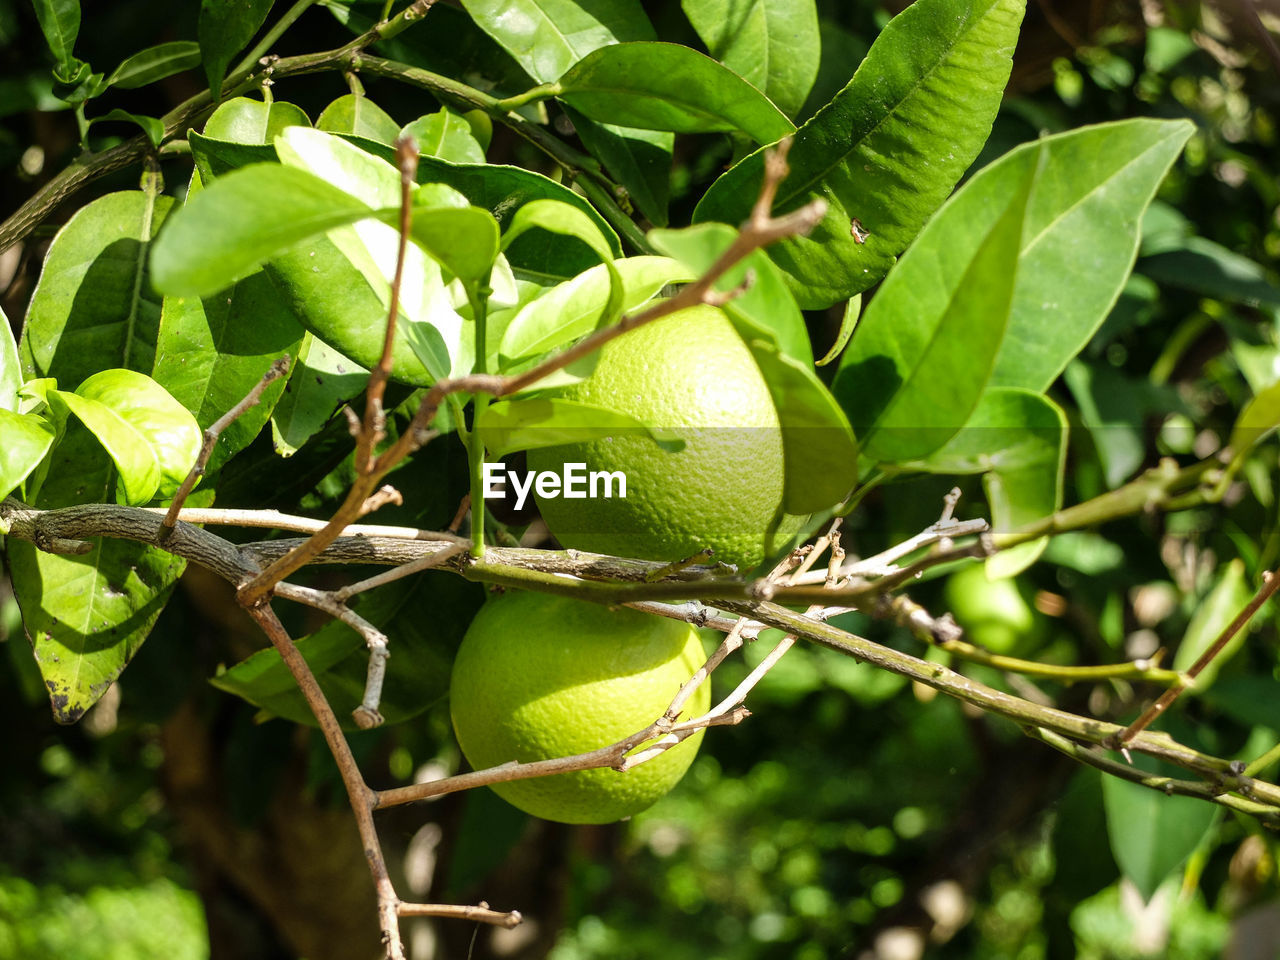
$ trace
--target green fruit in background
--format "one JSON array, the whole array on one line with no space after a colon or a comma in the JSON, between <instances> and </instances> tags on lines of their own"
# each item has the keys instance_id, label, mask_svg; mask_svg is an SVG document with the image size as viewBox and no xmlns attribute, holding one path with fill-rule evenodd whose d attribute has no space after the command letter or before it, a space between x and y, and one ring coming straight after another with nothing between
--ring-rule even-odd
<instances>
[{"instance_id":1,"label":"green fruit in background","mask_svg":"<svg viewBox=\"0 0 1280 960\"><path fill-rule=\"evenodd\" d=\"M945 603L957 622L966 632L969 641L992 652L1005 654L1031 645L1044 636L1046 629L1045 617L1035 610L1019 588L1015 579L987 580L984 565L979 563L960 570L948 579L945 589Z\"/></svg>"},{"instance_id":2,"label":"green fruit in background","mask_svg":"<svg viewBox=\"0 0 1280 960\"><path fill-rule=\"evenodd\" d=\"M668 429L686 443L677 451L662 448L651 436L639 433L529 451L529 469L561 473L565 462L585 462L587 471L622 471L627 481L627 499L538 499L548 529L566 546L594 552L645 559L675 561L712 547L715 559L748 570L761 563L769 547L780 548L799 526L797 518L786 518L771 545L766 544L767 533L782 501L784 485L783 441L777 413L767 385L747 346L723 312L707 305L684 310L619 337L603 348L592 376L564 391L562 396L625 413L650 427Z\"/></svg>"},{"instance_id":3,"label":"green fruit in background","mask_svg":"<svg viewBox=\"0 0 1280 960\"><path fill-rule=\"evenodd\" d=\"M662 715L683 683L704 663L705 655L697 633L690 625L625 609L611 610L602 606L539 593L509 592L487 602L470 625L454 662L450 691L452 720L460 746L473 768L481 769L512 761L529 762L586 752L616 742L640 730ZM607 823L641 812L672 789L692 762L703 734L699 732L657 757L622 774L606 767L492 785L494 790L515 807L545 819L571 823ZM703 714L710 706L709 684L704 683L690 699L682 718Z\"/></svg>"}]
</instances>

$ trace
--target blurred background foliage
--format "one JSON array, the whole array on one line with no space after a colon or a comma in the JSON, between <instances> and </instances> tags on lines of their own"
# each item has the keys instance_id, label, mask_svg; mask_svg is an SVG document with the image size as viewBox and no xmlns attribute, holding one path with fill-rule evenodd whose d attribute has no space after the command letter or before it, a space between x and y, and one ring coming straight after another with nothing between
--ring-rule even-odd
<instances>
[{"instance_id":1,"label":"blurred background foliage","mask_svg":"<svg viewBox=\"0 0 1280 960\"><path fill-rule=\"evenodd\" d=\"M1262 958L1280 955L1277 841L1249 819L1114 788L1003 723L820 648L797 647L757 690L745 725L715 731L677 792L628 824L580 829L532 821L482 791L392 812L380 823L407 895L520 908L529 921L511 932L415 921L407 928L413 957L840 959ZM78 727L55 727L7 586L0 580L0 722L7 733L0 795L0 960L372 957L378 950L367 875L338 780L318 738L215 689L207 679L264 645L219 582L192 569L128 673ZM980 165L1039 135L1126 116L1190 117L1198 128L1146 219L1135 275L1102 330L1051 392L1072 417L1068 502L1112 489L1166 455L1187 463L1220 448L1242 403L1280 374L1280 89L1276 15L1249 1L1035 2L1030 3L1008 96ZM1060 537L1015 584L994 584L944 570L911 591L931 611L952 610L974 640L994 650L1049 662L1085 664L1154 655L1211 636L1279 557L1276 440L1259 446L1223 503ZM54 99L32 9L20 0L0 0L0 170L6 214L75 155L76 124ZM1273 604L1205 692L1183 701L1172 720L1180 737L1222 756L1257 758L1280 739L1280 646ZM222 476L220 504L323 512L343 490L344 429L335 430L294 461L279 462L264 442ZM454 771L459 763L437 677L417 720L351 738L372 785L380 787ZM529 86L528 78L454 6L441 0L429 25L404 35L397 56L510 94ZM198 5L120 0L106 16L90 7L78 54L96 64L114 63L145 44L193 36ZM845 547L867 555L932 523L950 480L926 477L879 489L851 521ZM820 0L824 57L805 114L839 90L897 3ZM430 617L438 656L446 659L482 597L479 588L429 573L390 622L407 632ZM1065 686L963 667L980 681L1103 718L1131 718L1153 691L1128 685ZM462 495L456 470L441 467L442 444L394 481L417 494L379 521L441 527ZM733 155L728 137L678 137L671 221L677 225ZM49 228L0 258L4 310L22 317ZM350 36L339 20L315 9L284 39L281 53L330 48ZM130 109L157 114L200 89L189 72L132 95ZM369 94L398 121L424 113L421 92L371 80ZM337 74L288 85L287 96L314 114L347 88ZM853 615L840 625L904 650L939 658L903 632ZM647 4L661 37L699 46L676 2ZM498 129L488 159L545 168L528 146ZM767 636L714 677L725 691L764 653ZM819 354L837 331L838 315L808 316ZM976 484L966 487L960 514L977 515L984 501ZM102 193L137 182L130 171L94 185ZM289 610L299 635L320 623ZM1149 823L1148 831L1108 831L1109 823Z\"/></svg>"}]
</instances>

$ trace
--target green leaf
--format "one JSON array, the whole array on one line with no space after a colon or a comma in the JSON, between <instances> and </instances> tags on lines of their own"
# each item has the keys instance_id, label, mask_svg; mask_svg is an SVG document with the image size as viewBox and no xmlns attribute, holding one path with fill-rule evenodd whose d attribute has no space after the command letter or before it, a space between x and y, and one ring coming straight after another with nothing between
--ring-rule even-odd
<instances>
[{"instance_id":1,"label":"green leaf","mask_svg":"<svg viewBox=\"0 0 1280 960\"><path fill-rule=\"evenodd\" d=\"M630 127L688 133L741 131L763 145L793 134L795 126L761 93L725 66L687 47L672 43L637 42L614 44L589 53L560 78L556 86L558 96L590 119Z\"/></svg>"},{"instance_id":2,"label":"green leaf","mask_svg":"<svg viewBox=\"0 0 1280 960\"><path fill-rule=\"evenodd\" d=\"M1261 390L1247 403L1238 416L1232 430L1229 445L1234 452L1233 466L1242 460L1247 451L1280 425L1280 379ZM4 401L0 395L0 405Z\"/></svg>"},{"instance_id":3,"label":"green leaf","mask_svg":"<svg viewBox=\"0 0 1280 960\"><path fill-rule=\"evenodd\" d=\"M501 355L512 360L539 356L589 333L598 327L600 317L607 307L611 289L610 275L602 263L549 290L520 309L507 325L501 343ZM696 273L678 261L663 257L642 257L624 258L615 262L623 287L622 311L630 312L645 303L669 284L696 280Z\"/></svg>"},{"instance_id":4,"label":"green leaf","mask_svg":"<svg viewBox=\"0 0 1280 960\"><path fill-rule=\"evenodd\" d=\"M922 459L943 446L964 425L986 388L1008 323L1018 269L1018 254L1034 167L1029 162L1003 171L999 217L973 243L958 241L972 226L946 209L931 221L887 278L859 324L858 333L842 359L833 388L868 457L884 462Z\"/></svg>"},{"instance_id":5,"label":"green leaf","mask_svg":"<svg viewBox=\"0 0 1280 960\"><path fill-rule=\"evenodd\" d=\"M272 6L272 0L202 0L197 28L197 36L208 82L215 101L219 99L222 85L228 67L235 56L247 46L264 22Z\"/></svg>"},{"instance_id":6,"label":"green leaf","mask_svg":"<svg viewBox=\"0 0 1280 960\"><path fill-rule=\"evenodd\" d=\"M199 44L189 41L174 41L149 47L125 59L106 79L106 85L126 89L133 89L196 67L202 62Z\"/></svg>"},{"instance_id":7,"label":"green leaf","mask_svg":"<svg viewBox=\"0 0 1280 960\"><path fill-rule=\"evenodd\" d=\"M201 430L208 427L249 393L276 359L298 352L305 332L267 276L259 271L236 284L233 288L207 298L165 298L161 319L156 364L151 375L194 415ZM259 402L222 430L205 471L214 473L224 462L249 444L264 426L286 387L286 378L279 378L266 388Z\"/></svg>"},{"instance_id":8,"label":"green leaf","mask_svg":"<svg viewBox=\"0 0 1280 960\"><path fill-rule=\"evenodd\" d=\"M485 163L485 150L474 134L472 126L464 117L446 108L442 108L438 112L426 115L405 126L400 134L413 137L418 147L419 154L432 156L456 163Z\"/></svg>"},{"instance_id":9,"label":"green leaf","mask_svg":"<svg viewBox=\"0 0 1280 960\"><path fill-rule=\"evenodd\" d=\"M201 297L211 295L255 271L269 258L316 234L369 216L374 212L365 204L307 171L277 164L254 164L217 178L175 213L151 252L151 268L155 287L166 295Z\"/></svg>"},{"instance_id":10,"label":"green leaf","mask_svg":"<svg viewBox=\"0 0 1280 960\"><path fill-rule=\"evenodd\" d=\"M0 308L0 410L16 411L18 404L18 391L23 381L17 344L13 336L12 328L4 311Z\"/></svg>"},{"instance_id":11,"label":"green leaf","mask_svg":"<svg viewBox=\"0 0 1280 960\"><path fill-rule=\"evenodd\" d=\"M390 145L394 143L400 132L400 125L364 95L347 94L330 103L321 113L316 122L316 128L332 133L353 135Z\"/></svg>"},{"instance_id":12,"label":"green leaf","mask_svg":"<svg viewBox=\"0 0 1280 960\"><path fill-rule=\"evenodd\" d=\"M805 322L780 272L764 251L756 250L733 266L714 286L717 291L729 291L744 285L749 271L755 277L746 289L723 306L745 339L764 337L777 344L783 353L807 365L814 362ZM679 230L652 230L648 236L656 249L681 261L698 276L706 272L734 241L739 233L728 225L707 223Z\"/></svg>"},{"instance_id":13,"label":"green leaf","mask_svg":"<svg viewBox=\"0 0 1280 960\"><path fill-rule=\"evenodd\" d=\"M80 25L81 13L79 0L33 0L34 10L49 49L60 65L69 65L73 58L72 53Z\"/></svg>"},{"instance_id":14,"label":"green leaf","mask_svg":"<svg viewBox=\"0 0 1280 960\"><path fill-rule=\"evenodd\" d=\"M298 125L309 126L310 122L305 112L293 104L281 101L265 102L244 97L236 97L222 102L206 122L203 132L205 137L236 143L251 144L271 144L276 136L289 126Z\"/></svg>"},{"instance_id":15,"label":"green leaf","mask_svg":"<svg viewBox=\"0 0 1280 960\"><path fill-rule=\"evenodd\" d=\"M1221 633L1251 600L1253 593L1246 580L1243 560L1236 558L1222 568L1215 583L1196 609L1179 644L1172 666L1177 671L1187 671L1203 653L1207 651ZM1199 693L1211 686L1220 670L1243 646L1248 635L1247 623L1232 638L1221 651L1198 675L1190 692Z\"/></svg>"},{"instance_id":16,"label":"green leaf","mask_svg":"<svg viewBox=\"0 0 1280 960\"><path fill-rule=\"evenodd\" d=\"M157 118L127 112L119 108L115 108L106 114L100 117L89 118L88 125L103 122L126 122L134 124L140 127L154 147L159 147L164 137L164 126L163 121Z\"/></svg>"},{"instance_id":17,"label":"green leaf","mask_svg":"<svg viewBox=\"0 0 1280 960\"><path fill-rule=\"evenodd\" d=\"M847 302L843 313L840 327L832 346L822 358L816 361L816 366L825 366L840 356L855 331L861 314L862 302L862 294L856 294Z\"/></svg>"},{"instance_id":18,"label":"green leaf","mask_svg":"<svg viewBox=\"0 0 1280 960\"><path fill-rule=\"evenodd\" d=\"M826 509L842 501L852 489L858 477L858 447L849 423L835 399L813 372L812 366L780 351L775 344L747 338L748 346L765 379L779 417L783 440L785 471L783 508L787 513L804 515Z\"/></svg>"},{"instance_id":19,"label":"green leaf","mask_svg":"<svg viewBox=\"0 0 1280 960\"><path fill-rule=\"evenodd\" d=\"M436 260L443 265L466 284L474 284L489 278L499 252L500 229L495 218L486 210L472 206L457 208L439 208L415 209L412 217L411 238Z\"/></svg>"},{"instance_id":20,"label":"green leaf","mask_svg":"<svg viewBox=\"0 0 1280 960\"><path fill-rule=\"evenodd\" d=\"M0 407L0 501L17 488L43 460L56 438L56 427L45 418L36 414L19 414L5 407Z\"/></svg>"},{"instance_id":21,"label":"green leaf","mask_svg":"<svg viewBox=\"0 0 1280 960\"><path fill-rule=\"evenodd\" d=\"M1008 332L991 381L996 385L1044 391L1094 334L1120 296L1136 256L1143 210L1194 128L1190 122L1134 119L1084 128L1022 145L977 173L945 208L946 215L969 219L974 238L996 219L995 208L1004 189L1005 171L1028 164L1037 165L1024 227L1018 279ZM961 251L977 243L960 234Z\"/></svg>"},{"instance_id":22,"label":"green leaf","mask_svg":"<svg viewBox=\"0 0 1280 960\"><path fill-rule=\"evenodd\" d=\"M324 426L343 403L360 394L368 382L368 371L308 332L299 350L283 395L275 405L271 418L274 449L283 457L291 456Z\"/></svg>"},{"instance_id":23,"label":"green leaf","mask_svg":"<svg viewBox=\"0 0 1280 960\"><path fill-rule=\"evenodd\" d=\"M47 395L53 409L63 421L69 413L74 414L96 438L111 458L118 472L123 501L132 505L147 503L155 497L161 480L158 460L146 438L131 424L110 407L90 398L86 398L67 391L53 390Z\"/></svg>"},{"instance_id":24,"label":"green leaf","mask_svg":"<svg viewBox=\"0 0 1280 960\"><path fill-rule=\"evenodd\" d=\"M1139 271L1162 285L1186 290L1228 302L1280 307L1280 287L1271 281L1263 267L1253 261L1203 237L1189 237L1179 248L1144 257L1139 264Z\"/></svg>"},{"instance_id":25,"label":"green leaf","mask_svg":"<svg viewBox=\"0 0 1280 960\"><path fill-rule=\"evenodd\" d=\"M607 408L572 400L540 396L494 402L486 407L477 420L476 429L489 453L497 458L516 451L598 440L602 438L641 432L649 436L663 449L678 450L684 445L671 431L652 427L626 414Z\"/></svg>"},{"instance_id":26,"label":"green leaf","mask_svg":"<svg viewBox=\"0 0 1280 960\"><path fill-rule=\"evenodd\" d=\"M1011 532L1051 514L1061 507L1068 431L1066 416L1053 400L1025 389L989 387L961 430L942 447L916 466L929 472L945 474L981 473L998 545L1000 533ZM986 562L991 580L1014 575L1034 562L1049 542L1047 537L999 553Z\"/></svg>"},{"instance_id":27,"label":"green leaf","mask_svg":"<svg viewBox=\"0 0 1280 960\"><path fill-rule=\"evenodd\" d=\"M610 279L610 294L599 320L601 326L611 324L621 313L624 294L622 279L614 262L613 250L607 238L594 221L576 206L554 199L532 200L517 210L502 236L502 249L506 249L523 234L536 228L564 236L572 237L586 244L605 266Z\"/></svg>"},{"instance_id":28,"label":"green leaf","mask_svg":"<svg viewBox=\"0 0 1280 960\"><path fill-rule=\"evenodd\" d=\"M566 105L564 109L588 152L599 160L618 183L623 187L639 211L653 224L664 227L667 223L674 134L668 132L644 130L593 121Z\"/></svg>"},{"instance_id":29,"label":"green leaf","mask_svg":"<svg viewBox=\"0 0 1280 960\"><path fill-rule=\"evenodd\" d=\"M52 377L65 384L76 384L103 368L124 367L145 372L152 370L160 312L160 299L153 290L148 271L148 250L173 201L171 197L155 196L136 190L105 195L78 210L56 235L30 303L20 348L25 375Z\"/></svg>"},{"instance_id":30,"label":"green leaf","mask_svg":"<svg viewBox=\"0 0 1280 960\"><path fill-rule=\"evenodd\" d=\"M463 0L463 6L481 28L492 37L538 82L554 81L592 50L622 41L654 40L654 31L638 0Z\"/></svg>"},{"instance_id":31,"label":"green leaf","mask_svg":"<svg viewBox=\"0 0 1280 960\"><path fill-rule=\"evenodd\" d=\"M1143 898L1149 900L1163 881L1181 865L1199 845L1217 821L1218 809L1198 798L1165 795L1142 785L1107 776L1102 779L1104 804L1111 849L1122 872L1137 888ZM1178 770L1141 754L1134 754L1133 763L1140 769L1166 776L1182 776Z\"/></svg>"},{"instance_id":32,"label":"green leaf","mask_svg":"<svg viewBox=\"0 0 1280 960\"><path fill-rule=\"evenodd\" d=\"M712 55L764 93L788 116L794 116L803 104L817 76L821 50L821 41L815 0L682 0L682 8Z\"/></svg>"},{"instance_id":33,"label":"green leaf","mask_svg":"<svg viewBox=\"0 0 1280 960\"><path fill-rule=\"evenodd\" d=\"M1025 0L918 0L888 23L845 89L799 129L787 160L792 172L779 188L774 210L785 213L819 197L828 203L828 213L807 238L790 238L770 247L770 256L785 271L802 309L824 308L870 287L878 281L950 192L986 141L1008 77ZM763 153L757 150L716 181L697 205L694 221L742 222L757 197L763 169ZM869 234L861 244L851 233L854 217Z\"/></svg>"}]
</instances>

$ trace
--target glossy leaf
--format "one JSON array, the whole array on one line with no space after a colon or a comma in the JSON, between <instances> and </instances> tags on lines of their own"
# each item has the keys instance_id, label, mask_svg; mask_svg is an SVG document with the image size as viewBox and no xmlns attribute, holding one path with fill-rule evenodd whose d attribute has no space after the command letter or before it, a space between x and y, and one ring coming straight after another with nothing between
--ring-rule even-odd
<instances>
[{"instance_id":1,"label":"glossy leaf","mask_svg":"<svg viewBox=\"0 0 1280 960\"><path fill-rule=\"evenodd\" d=\"M418 245L465 283L476 283L490 276L499 252L500 233L497 221L488 211L478 207L468 206L460 208L431 208L414 211L411 226L411 236Z\"/></svg>"},{"instance_id":2,"label":"glossy leaf","mask_svg":"<svg viewBox=\"0 0 1280 960\"><path fill-rule=\"evenodd\" d=\"M197 37L209 85L215 100L219 99L222 83L232 59L247 46L264 22L272 6L272 0L202 0L197 28Z\"/></svg>"},{"instance_id":3,"label":"glossy leaf","mask_svg":"<svg viewBox=\"0 0 1280 960\"><path fill-rule=\"evenodd\" d=\"M273 442L276 452L285 457L291 456L308 440L318 432L343 403L357 396L363 391L368 380L368 371L311 334L307 332L294 362L294 367L271 416Z\"/></svg>"},{"instance_id":4,"label":"glossy leaf","mask_svg":"<svg viewBox=\"0 0 1280 960\"><path fill-rule=\"evenodd\" d=\"M127 89L137 88L186 70L193 69L201 63L200 45L190 41L174 41L147 48L125 59L106 79L106 85Z\"/></svg>"},{"instance_id":5,"label":"glossy leaf","mask_svg":"<svg viewBox=\"0 0 1280 960\"><path fill-rule=\"evenodd\" d=\"M577 339L595 330L609 299L611 286L607 268L601 264L549 290L519 310L506 326L501 342L501 355L513 360L540 355ZM696 279L697 273L671 258L642 256L622 259L615 262L624 290L622 309L628 313L658 294L667 284L689 282Z\"/></svg>"},{"instance_id":6,"label":"glossy leaf","mask_svg":"<svg viewBox=\"0 0 1280 960\"><path fill-rule=\"evenodd\" d=\"M92 398L83 397L67 391L56 390L49 393L49 400L54 410L64 421L68 412L74 414L99 442L110 457L118 473L123 502L133 505L147 503L155 497L160 485L161 476L157 457L147 440L134 426L110 407Z\"/></svg>"},{"instance_id":7,"label":"glossy leaf","mask_svg":"<svg viewBox=\"0 0 1280 960\"><path fill-rule=\"evenodd\" d=\"M498 42L538 82L554 81L585 55L601 47L621 41L654 40L656 35L638 0L463 0L463 6L481 28Z\"/></svg>"},{"instance_id":8,"label":"glossy leaf","mask_svg":"<svg viewBox=\"0 0 1280 960\"><path fill-rule=\"evenodd\" d=\"M780 351L775 344L748 338L747 343L769 389L781 424L785 467L783 509L789 514L808 514L829 508L843 500L853 488L858 476L858 447L849 423L836 400L813 372L812 365Z\"/></svg>"},{"instance_id":9,"label":"glossy leaf","mask_svg":"<svg viewBox=\"0 0 1280 960\"><path fill-rule=\"evenodd\" d=\"M989 388L961 430L917 467L940 474L981 474L991 513L992 527L996 534L1010 532L1049 515L1061 507L1068 431L1066 415L1052 400L1030 391L1013 388ZM988 560L988 576L993 579L1012 576L1033 563L1048 544L1047 537L1003 551Z\"/></svg>"},{"instance_id":10,"label":"glossy leaf","mask_svg":"<svg viewBox=\"0 0 1280 960\"><path fill-rule=\"evenodd\" d=\"M672 43L639 42L614 44L589 53L560 78L556 86L559 97L590 119L631 127L687 133L740 131L763 145L794 133L794 125L760 92L723 65L687 47Z\"/></svg>"},{"instance_id":11,"label":"glossy leaf","mask_svg":"<svg viewBox=\"0 0 1280 960\"><path fill-rule=\"evenodd\" d=\"M1221 569L1213 586L1197 607L1178 646L1172 666L1175 670L1186 671L1209 649L1223 631L1244 608L1252 597L1252 592L1246 580L1243 560L1236 558ZM1197 677L1191 692L1199 693L1211 686L1220 670L1245 644L1249 632L1247 623L1231 639L1214 659L1209 662Z\"/></svg>"},{"instance_id":12,"label":"glossy leaf","mask_svg":"<svg viewBox=\"0 0 1280 960\"><path fill-rule=\"evenodd\" d=\"M859 324L858 332L842 360L833 388L868 457L887 462L922 459L942 447L966 422L986 387L1008 323L1017 273L1023 223L1033 170L1028 166L1007 169L1002 179L1001 213L976 242L960 244L958 238L970 230L969 222L943 212L930 223L886 279ZM959 245L966 251L964 256L952 255Z\"/></svg>"},{"instance_id":13,"label":"glossy leaf","mask_svg":"<svg viewBox=\"0 0 1280 960\"><path fill-rule=\"evenodd\" d=\"M153 368L161 301L154 291L148 269L148 253L154 237L174 201L171 197L153 196L138 190L108 194L81 208L60 230L53 242L29 307L20 347L24 372L28 377L49 376L66 385L77 384L103 368L121 367L148 372Z\"/></svg>"},{"instance_id":14,"label":"glossy leaf","mask_svg":"<svg viewBox=\"0 0 1280 960\"><path fill-rule=\"evenodd\" d=\"M168 296L209 296L251 273L276 254L316 234L371 215L372 209L346 192L303 170L277 164L255 164L219 177L176 212L151 253L151 268L156 288Z\"/></svg>"},{"instance_id":15,"label":"glossy leaf","mask_svg":"<svg viewBox=\"0 0 1280 960\"><path fill-rule=\"evenodd\" d=\"M73 58L72 53L80 25L81 13L79 0L33 0L34 11L49 49L59 64L69 64Z\"/></svg>"},{"instance_id":16,"label":"glossy leaf","mask_svg":"<svg viewBox=\"0 0 1280 960\"><path fill-rule=\"evenodd\" d=\"M1238 416L1230 436L1229 445L1234 452L1236 461L1242 459L1246 452L1268 434L1280 426L1280 380L1276 380L1261 390L1247 403Z\"/></svg>"},{"instance_id":17,"label":"glossy leaf","mask_svg":"<svg viewBox=\"0 0 1280 960\"><path fill-rule=\"evenodd\" d=\"M594 221L576 206L554 199L532 200L517 211L501 237L504 251L524 233L537 229L577 239L588 246L604 265L610 279L610 294L600 318L600 325L612 323L621 312L624 295L622 280L614 261L613 250L607 238Z\"/></svg>"},{"instance_id":18,"label":"glossy leaf","mask_svg":"<svg viewBox=\"0 0 1280 960\"><path fill-rule=\"evenodd\" d=\"M206 298L165 298L157 347L157 362L151 375L194 415L200 428L207 428L248 394L276 359L297 353L305 332L268 277L259 271L226 290ZM206 470L210 474L252 441L267 422L287 383L282 377L268 386L257 403L225 428L215 446Z\"/></svg>"},{"instance_id":19,"label":"glossy leaf","mask_svg":"<svg viewBox=\"0 0 1280 960\"><path fill-rule=\"evenodd\" d=\"M476 429L489 453L497 458L516 451L590 441L626 433L644 432L663 448L677 450L684 444L670 431L653 428L626 414L608 408L571 400L541 396L536 396L496 402L487 406L477 421Z\"/></svg>"},{"instance_id":20,"label":"glossy leaf","mask_svg":"<svg viewBox=\"0 0 1280 960\"><path fill-rule=\"evenodd\" d=\"M1025 0L917 0L886 25L848 85L797 132L788 160L791 172L778 191L775 210L783 213L819 197L828 203L828 213L808 237L788 239L769 248L772 259L785 270L801 308L820 309L845 299L877 282L955 186L987 139L1007 81ZM744 220L758 194L764 155L758 150L715 182L699 203L693 219L736 224ZM863 242L853 236L854 217L866 232Z\"/></svg>"},{"instance_id":21,"label":"glossy leaf","mask_svg":"<svg viewBox=\"0 0 1280 960\"><path fill-rule=\"evenodd\" d=\"M310 126L310 122L305 112L293 104L281 101L265 102L244 97L237 97L222 102L206 122L203 132L204 137L237 143L250 144L271 144L276 136L289 126L297 125Z\"/></svg>"},{"instance_id":22,"label":"glossy leaf","mask_svg":"<svg viewBox=\"0 0 1280 960\"><path fill-rule=\"evenodd\" d=\"M682 8L712 55L764 93L787 115L794 116L803 104L817 76L821 52L821 42L815 0L682 0Z\"/></svg>"},{"instance_id":23,"label":"glossy leaf","mask_svg":"<svg viewBox=\"0 0 1280 960\"><path fill-rule=\"evenodd\" d=\"M1144 899L1149 900L1163 881L1177 869L1199 845L1218 818L1218 808L1197 798L1165 795L1142 785L1111 777L1102 777L1103 793L1108 835L1113 854L1124 875L1132 881ZM1134 754L1133 762L1138 768L1167 776L1182 777L1181 769L1164 765L1142 754Z\"/></svg>"},{"instance_id":24,"label":"glossy leaf","mask_svg":"<svg viewBox=\"0 0 1280 960\"><path fill-rule=\"evenodd\" d=\"M0 501L20 485L41 462L52 446L56 436L56 428L48 419L37 414L20 414L0 406Z\"/></svg>"},{"instance_id":25,"label":"glossy leaf","mask_svg":"<svg viewBox=\"0 0 1280 960\"><path fill-rule=\"evenodd\" d=\"M825 366L840 356L854 332L861 314L862 302L862 294L856 294L847 303L844 310L840 327L835 340L830 348L822 358L816 361L816 366Z\"/></svg>"},{"instance_id":26,"label":"glossy leaf","mask_svg":"<svg viewBox=\"0 0 1280 960\"><path fill-rule=\"evenodd\" d=\"M660 227L667 225L674 133L660 131L644 130L593 121L566 105L565 112L573 123L576 132L589 152L600 161L618 184L625 188L630 199L642 214L653 224Z\"/></svg>"},{"instance_id":27,"label":"glossy leaf","mask_svg":"<svg viewBox=\"0 0 1280 960\"><path fill-rule=\"evenodd\" d=\"M750 285L723 306L745 338L764 337L776 343L784 353L805 364L813 364L812 352L804 320L778 269L763 251L756 250L736 264L714 285L717 291L731 291L747 282L748 271L754 276ZM654 230L649 233L649 239L658 250L680 260L698 276L708 270L737 237L737 231L723 224L701 224L680 230Z\"/></svg>"},{"instance_id":28,"label":"glossy leaf","mask_svg":"<svg viewBox=\"0 0 1280 960\"><path fill-rule=\"evenodd\" d=\"M23 381L17 344L13 336L12 328L4 311L0 308L0 410L16 411L18 404L18 391Z\"/></svg>"},{"instance_id":29,"label":"glossy leaf","mask_svg":"<svg viewBox=\"0 0 1280 960\"><path fill-rule=\"evenodd\" d=\"M364 95L347 94L330 103L317 118L316 128L332 133L353 135L390 145L394 143L400 132L400 125Z\"/></svg>"},{"instance_id":30,"label":"glossy leaf","mask_svg":"<svg viewBox=\"0 0 1280 960\"><path fill-rule=\"evenodd\" d=\"M419 154L432 156L456 163L485 163L485 150L474 134L472 125L463 117L445 107L437 112L426 115L405 126L400 133L413 137L418 147Z\"/></svg>"}]
</instances>

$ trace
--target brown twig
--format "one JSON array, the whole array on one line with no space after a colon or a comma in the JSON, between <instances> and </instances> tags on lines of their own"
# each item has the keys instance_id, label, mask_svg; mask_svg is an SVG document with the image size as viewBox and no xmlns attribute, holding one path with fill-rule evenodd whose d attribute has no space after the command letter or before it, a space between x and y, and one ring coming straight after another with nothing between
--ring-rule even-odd
<instances>
[{"instance_id":1,"label":"brown twig","mask_svg":"<svg viewBox=\"0 0 1280 960\"><path fill-rule=\"evenodd\" d=\"M1214 660L1237 633L1251 620L1253 616L1280 588L1280 570L1263 573L1263 583L1250 601L1222 631L1210 647L1203 652L1185 673L1182 679L1166 691L1125 729L1108 740L1106 744L1109 748L1124 751L1127 745L1139 733L1144 730L1172 705L1187 688L1193 685L1196 677Z\"/></svg>"},{"instance_id":2,"label":"brown twig","mask_svg":"<svg viewBox=\"0 0 1280 960\"><path fill-rule=\"evenodd\" d=\"M291 357L285 356L274 361L263 376L242 400L220 417L203 432L202 446L195 462L175 494L161 524L160 546L169 538L185 501L199 479L203 475L216 444L223 431L247 411L258 404L263 393L270 384L287 373L291 364Z\"/></svg>"},{"instance_id":3,"label":"brown twig","mask_svg":"<svg viewBox=\"0 0 1280 960\"><path fill-rule=\"evenodd\" d=\"M520 924L523 918L519 911L497 911L492 909L482 902L476 906L440 904L401 903L398 909L399 917L436 917L467 920L501 926L510 929Z\"/></svg>"}]
</instances>

